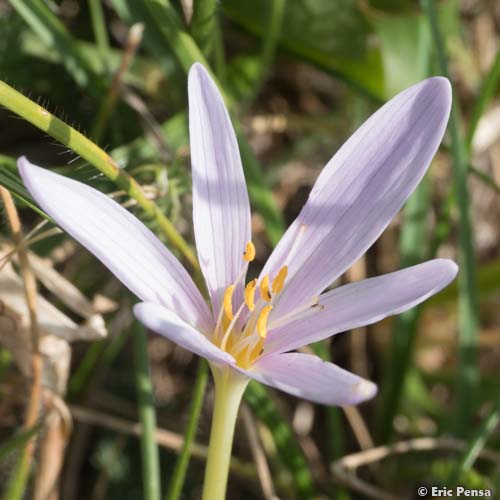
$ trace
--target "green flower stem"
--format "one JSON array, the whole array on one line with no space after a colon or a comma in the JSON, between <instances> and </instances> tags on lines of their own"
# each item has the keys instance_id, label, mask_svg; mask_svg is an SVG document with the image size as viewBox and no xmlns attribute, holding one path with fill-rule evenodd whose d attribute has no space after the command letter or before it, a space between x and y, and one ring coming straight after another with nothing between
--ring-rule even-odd
<instances>
[{"instance_id":1,"label":"green flower stem","mask_svg":"<svg viewBox=\"0 0 500 500\"><path fill-rule=\"evenodd\" d=\"M199 265L192 249L184 239L177 231L175 227L154 202L147 198L141 187L134 178L120 168L108 154L85 136L50 113L43 107L23 95L4 82L0 81L0 105L12 111L48 134L72 150L96 168L134 199L149 217L153 218L174 247L179 250L195 270L199 270Z\"/></svg>"},{"instance_id":2,"label":"green flower stem","mask_svg":"<svg viewBox=\"0 0 500 500\"><path fill-rule=\"evenodd\" d=\"M469 212L469 196L467 186L467 169L468 165L465 145L460 134L458 106L455 100L452 107L449 124L454 181L459 215L459 254L460 272L458 277L459 291L459 368L458 374L455 431L456 435L463 436L467 432L472 412L474 408L474 397L478 379L478 372L476 364L477 336L478 319L477 315L476 276L472 224ZM429 20L441 75L448 77L448 69L444 42L440 32L434 0L422 0L422 4Z\"/></svg>"},{"instance_id":3,"label":"green flower stem","mask_svg":"<svg viewBox=\"0 0 500 500\"><path fill-rule=\"evenodd\" d=\"M204 359L200 359L197 372L192 396L188 422L184 435L184 442L175 466L165 499L168 500L179 500L185 480L187 469L191 455L191 448L194 440L203 403L208 377L208 364Z\"/></svg>"},{"instance_id":4,"label":"green flower stem","mask_svg":"<svg viewBox=\"0 0 500 500\"><path fill-rule=\"evenodd\" d=\"M202 500L224 500L226 492L232 446L236 421L241 400L249 379L238 374L230 367L220 369L216 368L212 370L215 382L215 399L209 447L203 490Z\"/></svg>"},{"instance_id":5,"label":"green flower stem","mask_svg":"<svg viewBox=\"0 0 500 500\"><path fill-rule=\"evenodd\" d=\"M146 335L143 327L139 322L135 322L133 326L134 354L135 371L139 410L139 416L143 431L141 437L141 445L143 476L143 498L146 500L160 500L161 496L160 487L160 476L159 455L158 446L155 439L156 425L156 421L152 383L150 377L147 350Z\"/></svg>"}]
</instances>

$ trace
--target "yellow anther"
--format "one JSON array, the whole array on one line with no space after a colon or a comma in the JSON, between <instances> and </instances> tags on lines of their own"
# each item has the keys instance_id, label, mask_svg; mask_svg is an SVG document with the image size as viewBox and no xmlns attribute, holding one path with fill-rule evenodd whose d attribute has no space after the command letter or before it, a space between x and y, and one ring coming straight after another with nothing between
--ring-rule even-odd
<instances>
[{"instance_id":1,"label":"yellow anther","mask_svg":"<svg viewBox=\"0 0 500 500\"><path fill-rule=\"evenodd\" d=\"M267 275L261 280L260 285L260 294L262 299L267 302L270 302L272 298L271 294L269 290L269 275Z\"/></svg>"},{"instance_id":2,"label":"yellow anther","mask_svg":"<svg viewBox=\"0 0 500 500\"><path fill-rule=\"evenodd\" d=\"M275 294L279 293L283 288L288 272L288 266L284 265L279 271L272 283L272 292Z\"/></svg>"},{"instance_id":3,"label":"yellow anther","mask_svg":"<svg viewBox=\"0 0 500 500\"><path fill-rule=\"evenodd\" d=\"M253 243L250 241L246 244L245 252L244 250L243 256L244 260L248 262L250 262L254 260L256 253L255 247Z\"/></svg>"},{"instance_id":4,"label":"yellow anther","mask_svg":"<svg viewBox=\"0 0 500 500\"><path fill-rule=\"evenodd\" d=\"M268 317L273 307L272 305L266 305L261 311L257 321L257 329L259 336L263 339L265 339L267 335L267 323Z\"/></svg>"},{"instance_id":5,"label":"yellow anther","mask_svg":"<svg viewBox=\"0 0 500 500\"><path fill-rule=\"evenodd\" d=\"M244 291L244 299L247 306L250 311L253 311L255 306L254 301L255 294L255 290L257 283L257 279L254 279L247 284Z\"/></svg>"},{"instance_id":6,"label":"yellow anther","mask_svg":"<svg viewBox=\"0 0 500 500\"><path fill-rule=\"evenodd\" d=\"M223 302L223 306L226 317L231 321L234 317L232 309L232 296L234 292L235 286L233 285L229 285L231 286L228 286L224 293Z\"/></svg>"}]
</instances>

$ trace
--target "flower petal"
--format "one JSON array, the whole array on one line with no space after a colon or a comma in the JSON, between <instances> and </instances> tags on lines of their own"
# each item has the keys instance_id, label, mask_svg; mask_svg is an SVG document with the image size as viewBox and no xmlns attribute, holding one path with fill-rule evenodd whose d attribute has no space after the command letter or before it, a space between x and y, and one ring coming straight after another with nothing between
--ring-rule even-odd
<instances>
[{"instance_id":1,"label":"flower petal","mask_svg":"<svg viewBox=\"0 0 500 500\"><path fill-rule=\"evenodd\" d=\"M163 336L182 347L206 359L211 362L219 364L234 364L236 360L229 354L221 350L211 342L200 332L192 327L173 312L158 304L154 303L141 303L134 306L134 313L137 319L149 329Z\"/></svg>"},{"instance_id":2,"label":"flower petal","mask_svg":"<svg viewBox=\"0 0 500 500\"><path fill-rule=\"evenodd\" d=\"M190 70L188 86L189 100L189 121L193 187L193 210L194 230L198 255L210 295L215 317L221 306L224 290L236 280L244 266L243 253L251 237L250 222L250 206L237 142L230 118L220 94L207 72L201 64L194 64ZM241 293L240 286L237 294Z\"/></svg>"},{"instance_id":3,"label":"flower petal","mask_svg":"<svg viewBox=\"0 0 500 500\"><path fill-rule=\"evenodd\" d=\"M328 405L353 405L374 397L377 391L376 385L316 356L302 353L287 353L283 354L273 354L262 357L250 370L237 370L260 382L301 398Z\"/></svg>"},{"instance_id":4,"label":"flower petal","mask_svg":"<svg viewBox=\"0 0 500 500\"><path fill-rule=\"evenodd\" d=\"M305 303L320 293L338 277L372 245L401 207L420 181L436 152L445 130L451 105L451 93L449 81L435 76L409 88L392 99L367 120L340 149L326 166L317 180L306 204L271 256L262 273L274 275L283 264L288 263L287 285L277 300L272 315L278 317Z\"/></svg>"},{"instance_id":5,"label":"flower petal","mask_svg":"<svg viewBox=\"0 0 500 500\"><path fill-rule=\"evenodd\" d=\"M419 304L449 284L456 276L459 267L452 261L445 259L436 259L392 273L339 287L320 296L318 306L311 308L302 314L300 318L288 324L273 329L271 324L265 346L265 353L285 352L326 338L337 333L376 322L390 315L398 314Z\"/></svg>"},{"instance_id":6,"label":"flower petal","mask_svg":"<svg viewBox=\"0 0 500 500\"><path fill-rule=\"evenodd\" d=\"M189 275L178 261L149 229L124 208L104 194L84 184L31 164L24 156L18 159L19 172L29 192L46 213L62 228L98 258L127 287L142 300L161 303L167 307L176 310L183 319L191 324L208 331L211 327L212 321L207 306Z\"/></svg>"}]
</instances>

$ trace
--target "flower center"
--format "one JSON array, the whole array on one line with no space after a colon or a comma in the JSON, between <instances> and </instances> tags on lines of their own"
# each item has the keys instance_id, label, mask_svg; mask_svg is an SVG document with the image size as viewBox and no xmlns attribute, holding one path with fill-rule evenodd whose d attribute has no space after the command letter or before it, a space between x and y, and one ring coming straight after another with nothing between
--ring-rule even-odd
<instances>
[{"instance_id":1,"label":"flower center","mask_svg":"<svg viewBox=\"0 0 500 500\"><path fill-rule=\"evenodd\" d=\"M241 273L235 282L227 287L223 296L223 303L218 318L213 337L213 342L223 350L233 355L238 366L245 369L251 366L262 354L267 331L268 318L273 308L273 303L275 299L283 289L288 272L287 264L281 267L271 281L270 275L266 275L259 281L255 279L249 282L243 287L248 264L255 259L255 248L252 242L248 242L243 255L244 264ZM236 310L233 303L236 298L240 302Z\"/></svg>"}]
</instances>

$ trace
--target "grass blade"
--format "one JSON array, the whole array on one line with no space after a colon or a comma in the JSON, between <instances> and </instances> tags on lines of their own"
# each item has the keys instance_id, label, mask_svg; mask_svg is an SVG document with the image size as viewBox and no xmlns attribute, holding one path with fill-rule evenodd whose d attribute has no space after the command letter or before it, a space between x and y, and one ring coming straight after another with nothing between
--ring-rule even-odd
<instances>
[{"instance_id":1,"label":"grass blade","mask_svg":"<svg viewBox=\"0 0 500 500\"><path fill-rule=\"evenodd\" d=\"M388 442L392 431L392 425L394 417L398 411L408 370L412 363L412 354L418 320L420 315L420 308L416 307L396 317L392 331L392 343L388 368L384 374L384 379L381 384L382 392L378 421L378 431L380 442ZM427 178L424 178L405 206L404 213L405 218L400 237L400 266L404 268L418 263L425 259L427 249L425 244L427 240L426 229L426 220L427 210L430 202L429 185Z\"/></svg>"},{"instance_id":2,"label":"grass blade","mask_svg":"<svg viewBox=\"0 0 500 500\"><path fill-rule=\"evenodd\" d=\"M100 0L88 0L88 4L90 13L95 40L100 57L104 66L106 67L109 60L110 47L105 18L102 4Z\"/></svg>"},{"instance_id":3,"label":"grass blade","mask_svg":"<svg viewBox=\"0 0 500 500\"><path fill-rule=\"evenodd\" d=\"M215 40L216 20L216 14L217 4L216 0L193 0L193 13L190 24L189 29L191 35L200 49L207 58L209 58L213 52Z\"/></svg>"},{"instance_id":4,"label":"grass blade","mask_svg":"<svg viewBox=\"0 0 500 500\"><path fill-rule=\"evenodd\" d=\"M466 434L474 406L473 402L478 379L476 360L478 319L477 315L476 276L473 242L472 224L469 211L469 196L467 186L467 162L465 146L462 140L459 128L459 112L456 101L453 104L449 123L454 181L459 215L459 254L460 272L458 277L459 289L459 368L454 430L457 435L462 436ZM422 0L423 7L429 20L440 72L448 78L448 67L444 43L439 28L434 0Z\"/></svg>"},{"instance_id":5,"label":"grass blade","mask_svg":"<svg viewBox=\"0 0 500 500\"><path fill-rule=\"evenodd\" d=\"M208 363L204 360L200 358L194 386L189 414L189 418L184 436L184 441L171 478L165 500L178 500L181 496L182 488L185 481L188 466L191 454L191 448L195 438L207 383L208 379Z\"/></svg>"},{"instance_id":6,"label":"grass blade","mask_svg":"<svg viewBox=\"0 0 500 500\"><path fill-rule=\"evenodd\" d=\"M160 480L159 453L155 437L156 425L156 421L152 383L150 378L146 336L143 326L138 322L134 322L133 329L134 360L137 391L138 396L139 416L142 427L141 444L143 475L143 498L146 500L161 500Z\"/></svg>"},{"instance_id":7,"label":"grass blade","mask_svg":"<svg viewBox=\"0 0 500 500\"><path fill-rule=\"evenodd\" d=\"M255 96L259 90L269 71L275 55L279 42L279 38L282 27L286 4L284 0L272 0L270 4L270 14L268 27L264 35L260 58L260 69L253 94Z\"/></svg>"},{"instance_id":8,"label":"grass blade","mask_svg":"<svg viewBox=\"0 0 500 500\"><path fill-rule=\"evenodd\" d=\"M474 436L470 441L461 459L457 468L457 479L465 472L471 469L489 437L496 428L500 420L500 401L498 399L491 412L483 422Z\"/></svg>"}]
</instances>

